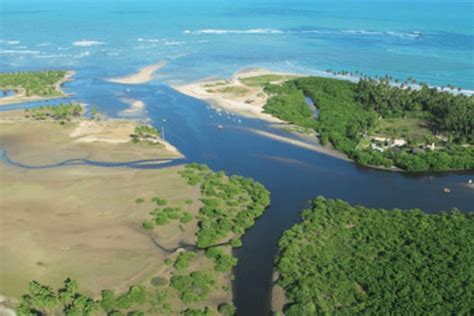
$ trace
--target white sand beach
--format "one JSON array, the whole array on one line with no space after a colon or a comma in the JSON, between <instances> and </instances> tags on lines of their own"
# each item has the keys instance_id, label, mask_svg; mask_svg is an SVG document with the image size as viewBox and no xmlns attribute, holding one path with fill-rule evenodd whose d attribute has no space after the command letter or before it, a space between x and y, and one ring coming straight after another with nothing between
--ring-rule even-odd
<instances>
[{"instance_id":1,"label":"white sand beach","mask_svg":"<svg viewBox=\"0 0 474 316\"><path fill-rule=\"evenodd\" d=\"M153 73L166 65L166 61L162 61L160 62L143 68L136 73L128 75L123 77L110 78L104 79L110 82L118 83L123 84L141 84L149 82L153 79Z\"/></svg>"}]
</instances>

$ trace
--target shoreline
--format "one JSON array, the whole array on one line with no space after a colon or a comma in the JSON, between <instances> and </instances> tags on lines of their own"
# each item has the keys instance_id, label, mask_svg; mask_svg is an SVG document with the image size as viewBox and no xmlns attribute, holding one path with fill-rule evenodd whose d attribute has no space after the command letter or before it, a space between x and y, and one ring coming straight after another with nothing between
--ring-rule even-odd
<instances>
[{"instance_id":1,"label":"shoreline","mask_svg":"<svg viewBox=\"0 0 474 316\"><path fill-rule=\"evenodd\" d=\"M57 96L51 96L47 97L32 95L34 96L26 96L25 90L22 88L12 89L15 93L14 95L6 97L0 98L0 105L7 105L21 103L33 102L35 101L50 100L68 97L74 95L71 93L66 93L61 89L64 84L65 83L72 80L72 77L77 73L73 70L68 70L65 76L61 80L57 82L53 85L55 90L61 94Z\"/></svg>"},{"instance_id":2,"label":"shoreline","mask_svg":"<svg viewBox=\"0 0 474 316\"><path fill-rule=\"evenodd\" d=\"M120 77L116 77L106 78L103 80L110 82L122 84L141 84L146 83L152 80L154 72L164 67L168 63L165 61L160 61L160 62L145 67L141 69L135 73L127 75Z\"/></svg>"},{"instance_id":3,"label":"shoreline","mask_svg":"<svg viewBox=\"0 0 474 316\"><path fill-rule=\"evenodd\" d=\"M249 118L260 119L267 122L274 123L284 123L283 121L269 114L265 113L263 108L268 98L268 94L264 93L262 87L254 87L244 84L240 79L269 75L273 75L282 76L284 81L291 77L304 76L300 74L292 74L272 71L261 68L244 68L233 74L230 78L224 79L204 79L191 83L183 85L172 85L172 88L183 94L202 100L209 102L212 106L218 110L223 110ZM237 91L233 95L227 91ZM243 96L239 91L245 91Z\"/></svg>"},{"instance_id":4,"label":"shoreline","mask_svg":"<svg viewBox=\"0 0 474 316\"><path fill-rule=\"evenodd\" d=\"M281 142L289 144L327 155L343 160L350 162L354 162L354 161L342 153L333 149L326 147L308 143L301 140L297 140L287 137L279 135L269 132L252 128L240 128L243 130L265 137Z\"/></svg>"},{"instance_id":5,"label":"shoreline","mask_svg":"<svg viewBox=\"0 0 474 316\"><path fill-rule=\"evenodd\" d=\"M141 125L138 121L124 118L110 118L98 120L81 117L72 119L63 125L53 119L37 120L26 117L24 110L11 110L0 113L0 125L6 134L4 141L6 145L10 143L20 157L26 156L27 160L37 157L35 163L50 163L50 156L44 148L49 148L54 145L57 153L64 149L57 159L73 159L79 157L85 153L91 158L113 162L117 160L149 159L154 158L166 158L170 160L182 159L186 157L174 146L161 138L157 138L152 141L157 145L139 144L133 144L131 135L135 133L136 126ZM32 144L35 139L48 131L56 130L55 142L42 144L38 143ZM25 138L20 147L9 138ZM32 149L35 155L27 154L29 142L33 146ZM16 131L15 134L10 134L9 130ZM27 164L33 161L22 161ZM16 135L21 131L21 136Z\"/></svg>"}]
</instances>

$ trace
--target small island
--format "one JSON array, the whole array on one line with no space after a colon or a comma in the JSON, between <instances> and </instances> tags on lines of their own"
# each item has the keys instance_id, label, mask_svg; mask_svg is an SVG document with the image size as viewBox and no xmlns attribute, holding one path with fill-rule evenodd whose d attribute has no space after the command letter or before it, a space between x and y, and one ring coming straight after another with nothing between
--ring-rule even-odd
<instances>
[{"instance_id":1,"label":"small island","mask_svg":"<svg viewBox=\"0 0 474 316\"><path fill-rule=\"evenodd\" d=\"M5 92L8 91L13 91L13 95L7 95L3 97L0 97L0 105L35 101L59 98L67 96L61 89L61 86L72 77L75 73L74 71L52 70L47 71L27 72L4 73L0 73L0 90Z\"/></svg>"},{"instance_id":2,"label":"small island","mask_svg":"<svg viewBox=\"0 0 474 316\"><path fill-rule=\"evenodd\" d=\"M319 197L313 201L312 208L301 212L302 222L285 231L279 242L279 251L276 261L276 285L273 292L273 308L278 314L299 315L367 314L372 315L395 314L405 315L412 314L469 315L474 312L472 269L474 265L474 244L471 237L474 231L474 217L472 212L463 213L455 209L448 213L428 214L418 210L393 210L373 209L361 206L352 206L342 200L331 200Z\"/></svg>"}]
</instances>

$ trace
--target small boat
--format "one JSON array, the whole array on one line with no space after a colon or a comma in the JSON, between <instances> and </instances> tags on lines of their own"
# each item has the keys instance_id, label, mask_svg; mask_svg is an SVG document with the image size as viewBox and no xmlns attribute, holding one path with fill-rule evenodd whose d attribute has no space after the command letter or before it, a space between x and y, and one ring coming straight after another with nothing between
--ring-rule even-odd
<instances>
[{"instance_id":1,"label":"small boat","mask_svg":"<svg viewBox=\"0 0 474 316\"><path fill-rule=\"evenodd\" d=\"M218 129L222 130L224 128L223 125L219 124L217 126Z\"/></svg>"}]
</instances>

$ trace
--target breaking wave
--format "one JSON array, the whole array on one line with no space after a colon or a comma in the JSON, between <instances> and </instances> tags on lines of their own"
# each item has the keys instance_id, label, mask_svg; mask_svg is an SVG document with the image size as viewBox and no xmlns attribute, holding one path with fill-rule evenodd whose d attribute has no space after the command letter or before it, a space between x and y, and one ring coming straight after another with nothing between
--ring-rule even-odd
<instances>
[{"instance_id":1,"label":"breaking wave","mask_svg":"<svg viewBox=\"0 0 474 316\"><path fill-rule=\"evenodd\" d=\"M308 28L284 30L268 28L259 28L255 29L245 29L241 30L235 29L212 29L190 30L185 30L183 34L198 35L206 34L215 35L238 34L296 34L294 35L302 34L317 34L331 36L331 35L342 36L348 36L352 35L356 36L379 37L385 37L385 36L411 39L415 39L421 37L422 33L417 31L409 32L387 31L381 31L357 29L328 29Z\"/></svg>"},{"instance_id":2,"label":"breaking wave","mask_svg":"<svg viewBox=\"0 0 474 316\"><path fill-rule=\"evenodd\" d=\"M262 28L260 29L248 29L244 30L230 29L204 29L195 31L187 30L184 31L185 34L194 34L192 35L209 34L221 35L230 34L280 34L284 33L284 31L276 29Z\"/></svg>"},{"instance_id":3,"label":"breaking wave","mask_svg":"<svg viewBox=\"0 0 474 316\"><path fill-rule=\"evenodd\" d=\"M17 45L21 42L18 40L0 40L0 44L13 45Z\"/></svg>"},{"instance_id":4,"label":"breaking wave","mask_svg":"<svg viewBox=\"0 0 474 316\"><path fill-rule=\"evenodd\" d=\"M101 45L105 44L104 42L91 40L79 40L81 41L76 41L71 44L74 46L78 46L85 47Z\"/></svg>"}]
</instances>

